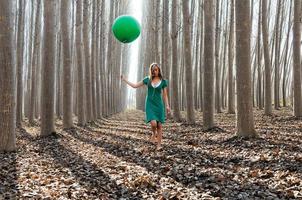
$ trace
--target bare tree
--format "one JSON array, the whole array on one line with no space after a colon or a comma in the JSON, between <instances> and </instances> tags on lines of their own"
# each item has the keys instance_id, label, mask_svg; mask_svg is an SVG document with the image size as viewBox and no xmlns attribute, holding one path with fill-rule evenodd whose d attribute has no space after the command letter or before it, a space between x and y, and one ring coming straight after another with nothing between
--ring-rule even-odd
<instances>
[{"instance_id":1,"label":"bare tree","mask_svg":"<svg viewBox=\"0 0 302 200\"><path fill-rule=\"evenodd\" d=\"M17 82L17 118L16 120L17 126L21 126L22 117L23 113L22 114L23 104L23 70L24 72L23 65L23 58L24 38L24 10L23 0L19 0L18 17L18 26L17 45L17 77L18 75Z\"/></svg>"},{"instance_id":2,"label":"bare tree","mask_svg":"<svg viewBox=\"0 0 302 200\"><path fill-rule=\"evenodd\" d=\"M251 24L250 17L250 4L249 0L244 1L240 0L235 0L236 18L236 61L237 59L236 65L237 93L237 135L244 137L256 137L256 132L254 128L254 122L252 101L251 86L251 77L250 47Z\"/></svg>"},{"instance_id":3,"label":"bare tree","mask_svg":"<svg viewBox=\"0 0 302 200\"><path fill-rule=\"evenodd\" d=\"M234 0L231 0L231 12L230 25L230 29L229 34L230 32L229 39L229 46L228 52L229 54L228 59L229 63L228 68L228 113L235 113L234 102L234 96L233 77L233 69L234 51Z\"/></svg>"},{"instance_id":4,"label":"bare tree","mask_svg":"<svg viewBox=\"0 0 302 200\"><path fill-rule=\"evenodd\" d=\"M45 1L44 4L44 47L43 51L44 55L44 59L42 79L42 83L41 116L41 135L44 136L50 135L51 133L55 132L54 121L54 90L55 70L54 65L55 67L55 48L56 50L55 43L56 39L55 32L56 23L55 21L56 1Z\"/></svg>"},{"instance_id":5,"label":"bare tree","mask_svg":"<svg viewBox=\"0 0 302 200\"><path fill-rule=\"evenodd\" d=\"M63 127L66 128L70 128L73 126L72 115L72 67L71 63L72 56L71 52L70 35L70 31L69 33L70 27L68 20L69 22L69 17L71 16L70 1L68 0L65 0L61 1L61 22L62 40L63 46L62 50L63 58L63 82L64 80L63 89Z\"/></svg>"},{"instance_id":6,"label":"bare tree","mask_svg":"<svg viewBox=\"0 0 302 200\"><path fill-rule=\"evenodd\" d=\"M268 33L267 22L267 0L262 0L262 33L264 53L265 69L265 96L264 113L267 115L271 115L272 113L272 106L271 87L271 65L269 51Z\"/></svg>"},{"instance_id":7,"label":"bare tree","mask_svg":"<svg viewBox=\"0 0 302 200\"><path fill-rule=\"evenodd\" d=\"M179 95L178 76L178 69L179 63L178 65L177 46L177 40L179 33L179 29L177 25L177 2L179 1L175 0L173 1L172 2L172 24L171 22L172 30L171 38L172 40L172 75L173 79L171 80L172 88L172 97L173 95L172 102L173 112L173 116L176 121L180 121L181 118L179 104Z\"/></svg>"},{"instance_id":8,"label":"bare tree","mask_svg":"<svg viewBox=\"0 0 302 200\"><path fill-rule=\"evenodd\" d=\"M189 11L189 1L184 1L183 4L182 11L183 9L184 30L184 41L185 59L185 65L186 73L185 71L186 81L186 97L187 120L189 124L194 124L195 122L194 106L193 99L193 90L192 77L191 48L191 41L190 26L192 25L191 19L192 21Z\"/></svg>"},{"instance_id":9,"label":"bare tree","mask_svg":"<svg viewBox=\"0 0 302 200\"><path fill-rule=\"evenodd\" d=\"M204 73L203 96L203 117L204 129L206 130L210 129L214 127L214 93L213 95L214 89L214 34L214 19L215 15L214 6L214 1L210 0L204 0L204 19L205 23L204 42Z\"/></svg>"},{"instance_id":10,"label":"bare tree","mask_svg":"<svg viewBox=\"0 0 302 200\"><path fill-rule=\"evenodd\" d=\"M40 57L40 53L41 39L41 25L40 27L41 21L41 1L38 0L36 8L37 6L36 13L37 11L35 25L35 30L33 50L33 60L31 70L32 68L31 74L32 78L31 83L31 87L30 104L29 121L31 125L34 125L35 111L36 102L37 98L36 99L37 89L37 66L40 62L39 61Z\"/></svg>"},{"instance_id":11,"label":"bare tree","mask_svg":"<svg viewBox=\"0 0 302 200\"><path fill-rule=\"evenodd\" d=\"M84 78L83 57L83 45L82 40L83 40L82 36L83 32L82 33L83 7L83 1L81 0L77 0L77 5L76 12L77 10L76 21L76 41L77 61L77 67L78 75L77 79L78 83L77 102L78 108L77 112L78 116L78 124L81 125L85 125L86 123L85 103L84 96L85 91L84 82Z\"/></svg>"},{"instance_id":12,"label":"bare tree","mask_svg":"<svg viewBox=\"0 0 302 200\"><path fill-rule=\"evenodd\" d=\"M0 151L14 151L16 148L16 135L15 131L16 123L16 97L15 93L16 89L16 65L14 64L13 45L14 36L13 31L14 30L13 23L13 2L10 0L0 0L0 10L1 14L0 27L1 32L0 43L1 48L0 53L0 61L1 65L0 70L0 127Z\"/></svg>"},{"instance_id":13,"label":"bare tree","mask_svg":"<svg viewBox=\"0 0 302 200\"><path fill-rule=\"evenodd\" d=\"M293 69L293 77L294 97L294 116L301 117L302 115L302 106L301 85L301 43L300 45L301 39L301 21L300 23L301 1L299 0L295 0L294 3L294 14L293 35L293 43L294 47L293 56L293 60L294 64Z\"/></svg>"}]
</instances>

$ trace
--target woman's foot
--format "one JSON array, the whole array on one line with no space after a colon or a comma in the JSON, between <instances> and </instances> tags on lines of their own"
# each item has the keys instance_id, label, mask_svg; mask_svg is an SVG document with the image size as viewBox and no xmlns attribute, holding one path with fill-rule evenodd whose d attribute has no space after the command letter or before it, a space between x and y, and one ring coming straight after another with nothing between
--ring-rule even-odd
<instances>
[{"instance_id":1,"label":"woman's foot","mask_svg":"<svg viewBox=\"0 0 302 200\"><path fill-rule=\"evenodd\" d=\"M155 135L153 133L150 137L150 142L154 144L155 144L157 140L156 139Z\"/></svg>"}]
</instances>

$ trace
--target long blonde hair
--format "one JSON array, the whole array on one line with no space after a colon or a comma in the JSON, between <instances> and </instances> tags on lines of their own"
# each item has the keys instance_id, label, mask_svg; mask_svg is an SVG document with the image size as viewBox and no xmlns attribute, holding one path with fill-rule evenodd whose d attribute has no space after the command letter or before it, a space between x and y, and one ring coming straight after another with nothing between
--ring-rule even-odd
<instances>
[{"instance_id":1,"label":"long blonde hair","mask_svg":"<svg viewBox=\"0 0 302 200\"><path fill-rule=\"evenodd\" d=\"M161 69L158 63L152 63L149 68L149 76L150 80L153 80L154 76L152 72L154 67L157 66L159 70L158 77L161 79L163 79L161 71Z\"/></svg>"}]
</instances>

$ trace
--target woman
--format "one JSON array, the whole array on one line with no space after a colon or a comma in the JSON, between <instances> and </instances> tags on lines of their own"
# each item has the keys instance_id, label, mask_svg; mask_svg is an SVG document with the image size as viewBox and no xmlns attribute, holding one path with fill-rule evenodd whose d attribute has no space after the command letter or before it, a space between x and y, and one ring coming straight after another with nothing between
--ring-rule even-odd
<instances>
[{"instance_id":1,"label":"woman","mask_svg":"<svg viewBox=\"0 0 302 200\"><path fill-rule=\"evenodd\" d=\"M125 79L122 74L121 79L129 85L134 88L138 88L146 84L148 90L147 93L145 105L146 117L146 123L151 123L152 134L150 139L152 143L157 143L157 150L161 149L162 133L162 124L165 123L165 111L164 104L165 102L166 108L168 113L170 113L170 108L168 100L167 89L167 84L168 86L167 80L163 79L159 65L156 63L151 63L149 70L149 76L147 76L141 81L137 83L132 83ZM162 90L163 92L163 99L162 96ZM163 102L164 99L164 103Z\"/></svg>"}]
</instances>

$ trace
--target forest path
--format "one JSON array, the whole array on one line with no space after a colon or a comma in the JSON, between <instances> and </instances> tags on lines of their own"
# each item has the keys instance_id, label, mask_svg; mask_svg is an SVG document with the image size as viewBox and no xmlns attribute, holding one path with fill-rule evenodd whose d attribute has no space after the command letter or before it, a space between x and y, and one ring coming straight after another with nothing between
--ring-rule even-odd
<instances>
[{"instance_id":1,"label":"forest path","mask_svg":"<svg viewBox=\"0 0 302 200\"><path fill-rule=\"evenodd\" d=\"M150 128L144 121L144 113L140 111L130 110L82 127L78 127L68 130L62 130L62 121L56 123L58 134L47 138L38 138L39 127L30 127L24 122L25 128L18 131L17 139L18 151L10 154L4 153L0 154L0 199L7 197L24 199L29 198L38 199L42 198L57 199L118 199L122 197L126 199L211 199L215 198L255 199L302 198L302 120L290 118L291 110L279 110L271 117L264 116L261 111L255 111L255 117L256 129L260 136L258 139L248 140L233 137L235 133L235 115L223 113L215 115L216 122L222 130L216 129L211 132L202 132L202 121L197 121L197 125L188 125L174 122L170 120L164 125L163 146L162 150L156 151L154 145L149 142ZM197 119L201 119L202 113L196 112Z\"/></svg>"}]
</instances>

